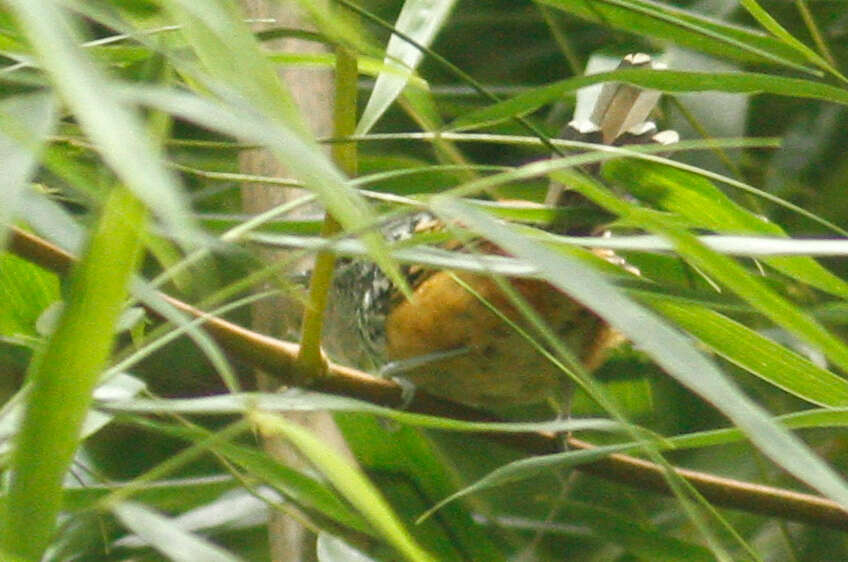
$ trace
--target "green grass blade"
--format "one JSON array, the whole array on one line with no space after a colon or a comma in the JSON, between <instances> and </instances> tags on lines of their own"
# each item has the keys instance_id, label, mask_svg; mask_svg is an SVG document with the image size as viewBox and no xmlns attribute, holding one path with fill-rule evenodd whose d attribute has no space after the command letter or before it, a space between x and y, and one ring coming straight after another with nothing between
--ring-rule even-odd
<instances>
[{"instance_id":1,"label":"green grass blade","mask_svg":"<svg viewBox=\"0 0 848 562\"><path fill-rule=\"evenodd\" d=\"M640 200L653 206L678 215L686 219L692 227L721 232L757 234L788 238L783 229L776 224L768 221L737 204L720 190L708 179L685 170L675 169L649 162L628 160L619 160L606 163L604 167L604 177L610 179ZM848 284L822 266L812 258L804 256L765 257L763 261L786 275L842 298L848 298Z\"/></svg>"},{"instance_id":2,"label":"green grass blade","mask_svg":"<svg viewBox=\"0 0 848 562\"><path fill-rule=\"evenodd\" d=\"M557 101L565 94L586 86L602 82L617 81L670 93L686 93L715 91L753 95L764 93L797 98L815 99L844 105L848 104L848 91L826 84L804 79L783 77L769 74L749 72L730 72L712 73L669 70L625 69L570 78L544 86L534 88L503 101L464 115L449 124L450 129L468 128L477 125L501 121L534 111L543 105Z\"/></svg>"},{"instance_id":3,"label":"green grass blade","mask_svg":"<svg viewBox=\"0 0 848 562\"><path fill-rule=\"evenodd\" d=\"M780 41L744 27L731 25L671 6L648 0L597 0L590 2L567 0L540 0L544 3L588 20L640 35L648 35L678 45L746 63L771 63L809 72L816 72L806 65L807 59L792 48Z\"/></svg>"},{"instance_id":4,"label":"green grass blade","mask_svg":"<svg viewBox=\"0 0 848 562\"><path fill-rule=\"evenodd\" d=\"M222 101L215 103L211 100L190 94L170 90L136 87L122 89L122 98L150 106L218 132L235 137L246 142L259 144L268 148L294 175L302 180L305 186L316 194L322 203L333 216L346 230L361 233L360 237L376 261L395 282L398 287L405 288L406 282L389 255L386 244L381 235L372 229L375 223L373 214L361 196L349 185L348 180L314 143L304 138L293 129L280 122L273 122L245 107L232 105Z\"/></svg>"},{"instance_id":5,"label":"green grass blade","mask_svg":"<svg viewBox=\"0 0 848 562\"><path fill-rule=\"evenodd\" d=\"M364 475L325 443L301 427L278 416L254 411L251 417L263 434L281 436L287 440L322 473L339 492L360 511L363 516L374 526L387 542L396 548L407 559L413 561L428 561L434 559L418 545L401 523L375 487Z\"/></svg>"},{"instance_id":6,"label":"green grass blade","mask_svg":"<svg viewBox=\"0 0 848 562\"><path fill-rule=\"evenodd\" d=\"M181 31L203 65L215 80L235 88L256 108L273 119L281 120L305 137L308 131L291 94L279 79L274 67L260 49L258 41L248 28L234 3L215 1L199 3L188 0L167 0L163 3L181 26Z\"/></svg>"},{"instance_id":7,"label":"green grass blade","mask_svg":"<svg viewBox=\"0 0 848 562\"><path fill-rule=\"evenodd\" d=\"M79 121L81 127L97 146L103 158L128 187L158 215L178 238L187 242L195 233L189 217L187 202L176 176L164 167L158 150L151 139L139 114L133 109L121 103L115 94L116 83L105 75L79 47L79 40L71 31L76 25L57 3L49 0L13 0L8 3L59 94Z\"/></svg>"},{"instance_id":8,"label":"green grass blade","mask_svg":"<svg viewBox=\"0 0 848 562\"><path fill-rule=\"evenodd\" d=\"M277 490L287 498L308 510L313 510L338 523L366 534L373 534L373 529L347 504L342 501L331 487L325 483L281 463L256 448L227 441L209 444L210 450L240 467L248 474L266 483ZM136 421L139 426L151 429L161 433L198 444L204 442L209 443L214 434L202 428L179 426L145 419ZM246 407L240 412L247 412L250 408ZM177 410L168 410L172 415Z\"/></svg>"},{"instance_id":9,"label":"green grass blade","mask_svg":"<svg viewBox=\"0 0 848 562\"><path fill-rule=\"evenodd\" d=\"M372 221L371 213L359 197L345 184L345 180L310 137L292 97L280 81L273 67L260 50L258 42L240 18L236 9L230 4L222 2L211 2L203 4L184 0L168 0L169 10L183 26L186 37L215 82L237 88L240 93L260 115L250 119L261 122L269 119L274 141L270 140L267 135L264 143L292 173L304 181L306 187L317 192L328 210L345 228L362 232ZM391 261L379 236L366 230L363 238L379 264L402 288L405 284ZM241 138L250 137L249 126L236 124L235 130L226 132Z\"/></svg>"},{"instance_id":10,"label":"green grass blade","mask_svg":"<svg viewBox=\"0 0 848 562\"><path fill-rule=\"evenodd\" d=\"M848 81L841 73L813 50L805 45L793 36L778 22L754 0L741 0L741 5L768 31L787 45L794 49L809 61L820 68L832 74L844 82Z\"/></svg>"},{"instance_id":11,"label":"green grass blade","mask_svg":"<svg viewBox=\"0 0 848 562\"><path fill-rule=\"evenodd\" d=\"M600 205L626 218L627 223L662 235L672 243L679 254L711 278L727 287L778 325L822 351L842 369L848 370L848 347L813 318L800 310L750 273L732 258L719 254L708 247L694 235L679 227L679 219L661 215L655 211L641 208L617 198L599 183L584 176L568 172L554 173L561 181L568 182L582 193Z\"/></svg>"},{"instance_id":12,"label":"green grass blade","mask_svg":"<svg viewBox=\"0 0 848 562\"><path fill-rule=\"evenodd\" d=\"M208 476L168 479L146 484L143 490L134 495L135 499L157 509L167 510L190 509L210 502L231 490L238 488L241 482L229 475ZM117 488L124 486L126 482L109 482L111 483L89 485L85 487L66 487L65 509L71 512L88 510L97 507L97 503Z\"/></svg>"},{"instance_id":13,"label":"green grass blade","mask_svg":"<svg viewBox=\"0 0 848 562\"><path fill-rule=\"evenodd\" d=\"M98 225L93 232L86 252L73 274L63 314L42 355L32 364L29 375L32 386L16 442L12 465L13 472L3 515L3 543L8 550L33 559L39 558L50 540L62 501L62 480L77 447L81 427L91 401L92 392L111 349L115 325L123 307L128 285L140 254L145 212L133 195L121 188L114 188L107 201Z\"/></svg>"},{"instance_id":14,"label":"green grass blade","mask_svg":"<svg viewBox=\"0 0 848 562\"><path fill-rule=\"evenodd\" d=\"M456 487L456 474L444 463L445 455L436 445L432 436L414 428L382 423L374 416L355 414L336 414L334 418L356 458L370 474L383 481L388 499L406 521L412 521L436 499L450 494ZM472 519L472 515L464 505L454 505L440 513L440 519L416 527L416 535L425 547L441 560L485 560L495 562L504 559L492 537ZM385 486L387 473L390 481L407 481L418 491L419 501L409 501L404 494L408 487Z\"/></svg>"},{"instance_id":15,"label":"green grass blade","mask_svg":"<svg viewBox=\"0 0 848 562\"><path fill-rule=\"evenodd\" d=\"M392 35L386 49L385 68L377 78L373 90L357 126L355 135L366 134L403 90L409 78L424 56L419 49L397 35ZM451 12L456 0L406 0L396 22L396 29L422 45L429 46Z\"/></svg>"},{"instance_id":16,"label":"green grass blade","mask_svg":"<svg viewBox=\"0 0 848 562\"><path fill-rule=\"evenodd\" d=\"M445 431L526 433L531 432L555 432L562 433L585 430L613 432L625 431L626 426L611 420L595 418L565 419L536 422L473 422L414 413L378 406L371 403L336 395L298 391L293 393L235 393L205 397L178 399L149 399L137 398L130 401L121 399L97 402L100 408L115 413L152 414L176 413L190 415L216 415L247 414L256 408L279 412L331 411L336 412L354 412L374 414L408 425Z\"/></svg>"},{"instance_id":17,"label":"green grass blade","mask_svg":"<svg viewBox=\"0 0 848 562\"><path fill-rule=\"evenodd\" d=\"M701 306L675 303L661 297L643 298L650 306L696 337L715 352L766 381L813 404L832 407L848 407L848 381L765 337L753 330L725 316Z\"/></svg>"},{"instance_id":18,"label":"green grass blade","mask_svg":"<svg viewBox=\"0 0 848 562\"><path fill-rule=\"evenodd\" d=\"M816 347L842 369L848 371L848 346L814 319L797 308L731 258L712 251L692 235L680 229L668 225L665 221L640 213L641 217L637 221L645 227L666 237L673 242L678 253L714 280L727 287L777 324L804 341Z\"/></svg>"},{"instance_id":19,"label":"green grass blade","mask_svg":"<svg viewBox=\"0 0 848 562\"><path fill-rule=\"evenodd\" d=\"M218 546L198 536L183 530L175 521L153 510L135 502L125 502L113 507L112 511L124 525L156 550L167 556L169 560L177 562L196 562L201 560L205 562L237 562L241 559Z\"/></svg>"},{"instance_id":20,"label":"green grass blade","mask_svg":"<svg viewBox=\"0 0 848 562\"><path fill-rule=\"evenodd\" d=\"M669 374L712 404L735 423L763 453L797 478L848 508L848 486L841 478L798 439L781 426L773 422L767 413L743 394L715 365L695 349L689 339L641 306L628 299L600 275L573 260L518 235L514 231L467 205L444 197L433 200L434 209L447 218L460 221L514 255L526 259L536 267L543 278L601 316L647 353Z\"/></svg>"}]
</instances>

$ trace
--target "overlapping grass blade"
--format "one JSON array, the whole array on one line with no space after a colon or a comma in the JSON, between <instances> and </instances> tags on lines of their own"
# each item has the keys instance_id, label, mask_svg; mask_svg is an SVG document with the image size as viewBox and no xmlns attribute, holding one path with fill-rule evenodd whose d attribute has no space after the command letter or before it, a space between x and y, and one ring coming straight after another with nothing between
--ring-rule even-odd
<instances>
[{"instance_id":1,"label":"overlapping grass blade","mask_svg":"<svg viewBox=\"0 0 848 562\"><path fill-rule=\"evenodd\" d=\"M250 416L264 435L277 435L286 439L326 477L330 482L377 530L386 541L393 546L407 559L413 561L428 561L435 559L421 548L398 519L377 489L373 485L359 470L341 457L337 452L317 437L301 427L279 416L265 413L255 412Z\"/></svg>"},{"instance_id":2,"label":"overlapping grass blade","mask_svg":"<svg viewBox=\"0 0 848 562\"><path fill-rule=\"evenodd\" d=\"M475 209L452 199L443 196L433 201L433 208L447 218L461 221L474 231L496 243L505 250L532 263L546 280L598 314L647 353L669 374L712 404L735 423L763 453L794 476L834 500L848 507L848 486L841 478L798 439L772 420L767 413L748 398L709 360L696 350L688 339L652 313L624 296L597 273L570 259L527 239Z\"/></svg>"},{"instance_id":3,"label":"overlapping grass blade","mask_svg":"<svg viewBox=\"0 0 848 562\"><path fill-rule=\"evenodd\" d=\"M746 63L757 62L766 62L815 73L814 69L806 65L807 57L801 55L795 49L776 39L743 27L724 23L715 19L711 19L697 13L649 0L598 0L590 3L570 0L539 0L544 3L593 22L641 35L648 35L663 41Z\"/></svg>"},{"instance_id":4,"label":"overlapping grass blade","mask_svg":"<svg viewBox=\"0 0 848 562\"><path fill-rule=\"evenodd\" d=\"M707 179L685 170L673 169L650 162L627 160L608 162L603 169L604 175L638 199L655 207L674 213L688 220L692 228L699 228L719 232L760 234L775 237L788 237L779 225L768 221L737 204L717 188ZM764 257L765 263L791 277L842 298L848 298L848 284L809 257L799 256Z\"/></svg>"},{"instance_id":5,"label":"overlapping grass blade","mask_svg":"<svg viewBox=\"0 0 848 562\"><path fill-rule=\"evenodd\" d=\"M160 152L151 139L137 111L119 101L115 92L116 82L107 76L80 48L78 39L72 32L76 23L70 19L64 9L47 0L15 0L8 3L44 67L56 89L78 120L81 127L96 144L102 157L122 181L163 220L178 239L188 242L197 236L182 188L175 175L163 165Z\"/></svg>"},{"instance_id":6,"label":"overlapping grass blade","mask_svg":"<svg viewBox=\"0 0 848 562\"><path fill-rule=\"evenodd\" d=\"M559 100L563 95L589 85L610 81L617 81L670 93L685 93L715 91L745 94L769 94L826 101L831 103L848 104L848 91L826 84L810 80L750 72L712 73L669 70L624 69L614 71L570 78L526 91L511 98L459 117L448 126L452 129L467 128L505 120L517 115L523 115L534 111L543 105Z\"/></svg>"},{"instance_id":7,"label":"overlapping grass blade","mask_svg":"<svg viewBox=\"0 0 848 562\"><path fill-rule=\"evenodd\" d=\"M675 303L663 298L646 299L649 305L697 338L715 352L766 381L809 402L823 406L836 407L848 407L848 381L749 328L725 316L701 306Z\"/></svg>"}]
</instances>

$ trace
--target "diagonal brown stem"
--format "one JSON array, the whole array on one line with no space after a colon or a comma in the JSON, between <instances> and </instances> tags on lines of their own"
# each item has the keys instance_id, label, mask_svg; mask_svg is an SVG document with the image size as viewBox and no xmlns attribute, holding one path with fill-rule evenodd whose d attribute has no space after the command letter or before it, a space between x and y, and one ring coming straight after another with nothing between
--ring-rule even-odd
<instances>
[{"instance_id":1,"label":"diagonal brown stem","mask_svg":"<svg viewBox=\"0 0 848 562\"><path fill-rule=\"evenodd\" d=\"M823 497L721 477L697 471L675 468L676 472L690 483L710 502L719 506L848 531L848 513L836 503ZM162 298L177 309L192 316L206 319L204 327L226 351L252 365L280 378L281 383L290 384L293 379L298 348L296 344L271 338L210 315L175 298L162 294ZM374 377L358 370L331 364L327 375L314 381L313 390L351 397L386 406L397 406L403 402L401 387L393 381ZM602 459L577 466L578 470L606 479L666 494L670 493L662 467L650 462L626 455L614 454ZM31 233L12 227L9 248L13 253L59 274L66 273L75 259L72 255ZM408 407L411 411L472 421L499 421L485 412L435 397L424 392L417 392ZM557 435L541 432L506 434L493 432L482 434L487 438L501 442L532 454L549 454L560 452L560 443ZM593 444L571 437L567 444L573 449L591 449Z\"/></svg>"}]
</instances>

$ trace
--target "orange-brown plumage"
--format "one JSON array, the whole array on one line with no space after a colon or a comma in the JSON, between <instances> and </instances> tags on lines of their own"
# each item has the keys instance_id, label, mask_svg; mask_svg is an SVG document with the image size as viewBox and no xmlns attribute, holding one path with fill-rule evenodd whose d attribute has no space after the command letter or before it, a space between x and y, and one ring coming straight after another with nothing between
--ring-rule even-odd
<instances>
[{"instance_id":1,"label":"orange-brown plumage","mask_svg":"<svg viewBox=\"0 0 848 562\"><path fill-rule=\"evenodd\" d=\"M525 331L529 324L494 280L481 275L440 271L431 275L415 288L413 297L394 306L386 320L387 357L394 362L437 352L464 349L462 353L432 360L403 372L403 376L433 394L478 406L499 406L542 401L556 392L568 377L528 339L496 313L493 308ZM579 353L583 359L597 362L596 343L608 339L606 325L594 315L545 282L515 278L509 282L527 303L541 316L554 333ZM536 341L542 341L539 335L529 331L529 337ZM476 295L465 288L463 284L471 288Z\"/></svg>"},{"instance_id":2,"label":"orange-brown plumage","mask_svg":"<svg viewBox=\"0 0 848 562\"><path fill-rule=\"evenodd\" d=\"M341 353L352 363L372 362L378 367L392 361L398 368L393 371L430 393L473 406L494 407L545 401L569 387L567 375L538 348L537 344L544 341L494 279L486 275L466 272L430 271L414 265L407 272L413 291L412 298L403 299L374 264L354 262L346 267L337 279L337 293L344 296L334 307L335 340L342 343ZM509 279L508 283L543 320L556 336L574 352L587 368L594 369L616 341L613 331L595 315L546 282L530 279ZM426 214L399 229L398 224L387 227L394 239L401 240L416 233L441 229L443 225ZM488 242L478 242L474 251L491 254L503 253ZM463 251L462 246L451 244L454 250Z\"/></svg>"}]
</instances>

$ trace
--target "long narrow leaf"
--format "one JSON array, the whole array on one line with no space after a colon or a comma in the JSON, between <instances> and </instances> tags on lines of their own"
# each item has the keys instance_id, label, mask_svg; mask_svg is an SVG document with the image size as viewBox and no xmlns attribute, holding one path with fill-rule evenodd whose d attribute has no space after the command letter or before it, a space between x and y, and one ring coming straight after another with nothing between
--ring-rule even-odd
<instances>
[{"instance_id":1,"label":"long narrow leaf","mask_svg":"<svg viewBox=\"0 0 848 562\"><path fill-rule=\"evenodd\" d=\"M340 491L380 533L387 542L392 545L410 561L427 561L434 559L420 547L401 523L377 490L359 470L352 466L331 448L303 428L278 416L266 413L254 412L252 418L263 434L283 436L328 479L336 489Z\"/></svg>"},{"instance_id":2,"label":"long narrow leaf","mask_svg":"<svg viewBox=\"0 0 848 562\"><path fill-rule=\"evenodd\" d=\"M783 237L787 236L781 226L768 221L737 204L705 178L686 171L658 165L654 163L628 160L608 162L604 169L604 176L613 180L637 198L656 207L679 215L689 221L693 228L701 228L719 232L748 233ZM848 298L848 283L830 272L813 259L806 256L764 258L766 263L785 274L842 298Z\"/></svg>"},{"instance_id":3,"label":"long narrow leaf","mask_svg":"<svg viewBox=\"0 0 848 562\"><path fill-rule=\"evenodd\" d=\"M597 273L568 258L524 238L470 206L442 197L433 202L433 207L447 218L459 220L506 250L533 263L546 280L598 314L652 357L667 373L711 403L735 423L761 451L797 478L848 508L848 486L841 478L798 439L782 427L772 421L767 413L749 399L710 361L695 349L689 340L646 309L625 297Z\"/></svg>"},{"instance_id":4,"label":"long narrow leaf","mask_svg":"<svg viewBox=\"0 0 848 562\"><path fill-rule=\"evenodd\" d=\"M742 6L767 30L787 45L799 52L804 57L815 65L833 74L845 82L846 78L836 69L831 66L827 61L813 50L805 45L793 36L775 19L754 0L741 0Z\"/></svg>"},{"instance_id":5,"label":"long narrow leaf","mask_svg":"<svg viewBox=\"0 0 848 562\"><path fill-rule=\"evenodd\" d=\"M764 380L811 403L833 407L848 407L848 381L821 367L750 329L720 314L701 306L677 303L661 298L649 298L647 303L721 355Z\"/></svg>"},{"instance_id":6,"label":"long narrow leaf","mask_svg":"<svg viewBox=\"0 0 848 562\"><path fill-rule=\"evenodd\" d=\"M97 145L98 149L106 161L134 193L162 218L175 235L187 242L195 234L186 200L176 176L164 167L159 152L150 138L138 113L118 100L114 90L116 84L105 75L80 48L78 39L71 33L75 23L67 15L59 2L51 0L9 0L9 4L63 100L71 109L83 129Z\"/></svg>"},{"instance_id":7,"label":"long narrow leaf","mask_svg":"<svg viewBox=\"0 0 848 562\"><path fill-rule=\"evenodd\" d=\"M233 3L212 0L200 3L189 0L165 0L165 4L181 26L181 31L204 65L215 79L236 88L258 109L274 119L279 119L302 135L307 135L308 130L299 112L292 96L280 80L272 64L260 50L258 41L246 26Z\"/></svg>"},{"instance_id":8,"label":"long narrow leaf","mask_svg":"<svg viewBox=\"0 0 848 562\"><path fill-rule=\"evenodd\" d=\"M715 91L745 94L760 94L764 93L799 98L816 99L833 103L848 104L848 91L829 85L810 80L785 77L753 72L711 73L674 70L623 69L602 73L575 77L532 89L506 100L462 116L449 125L450 129L466 128L476 125L500 121L531 112L543 105L559 100L564 94L592 84L610 81L618 81L646 88L656 89L668 93L685 93Z\"/></svg>"},{"instance_id":9,"label":"long narrow leaf","mask_svg":"<svg viewBox=\"0 0 848 562\"><path fill-rule=\"evenodd\" d=\"M412 74L424 56L419 49L397 35L392 35L386 48L385 68L377 78L374 88L356 128L356 134L366 134L401 92ZM396 29L428 48L450 13L456 0L406 0L396 23Z\"/></svg>"},{"instance_id":10,"label":"long narrow leaf","mask_svg":"<svg viewBox=\"0 0 848 562\"><path fill-rule=\"evenodd\" d=\"M135 87L121 90L122 98L150 106L216 131L235 137L250 143L257 143L269 148L292 173L303 181L305 186L314 192L329 211L346 230L362 233L360 237L375 259L400 288L406 288L406 282L389 256L385 243L380 235L373 231L374 222L373 214L362 199L351 187L342 173L316 146L314 142L306 139L295 130L279 122L270 122L260 114L240 105L232 105L224 102L216 103L198 96L163 89Z\"/></svg>"},{"instance_id":11,"label":"long narrow leaf","mask_svg":"<svg viewBox=\"0 0 848 562\"><path fill-rule=\"evenodd\" d=\"M32 365L29 375L32 387L17 439L12 464L13 471L3 518L2 542L8 550L35 559L39 559L51 537L62 500L62 480L77 447L80 431L92 398L92 392L111 349L115 326L126 297L129 282L139 256L145 215L142 207L132 194L121 188L115 188L109 197L99 223L93 232L88 249L73 275L64 312L43 353Z\"/></svg>"},{"instance_id":12,"label":"long narrow leaf","mask_svg":"<svg viewBox=\"0 0 848 562\"><path fill-rule=\"evenodd\" d=\"M544 3L586 19L641 35L647 35L676 44L724 57L730 57L743 62L767 62L798 69L812 70L804 64L807 60L795 50L780 41L744 27L731 25L683 9L649 0L596 0L592 2L569 0L539 0Z\"/></svg>"}]
</instances>

